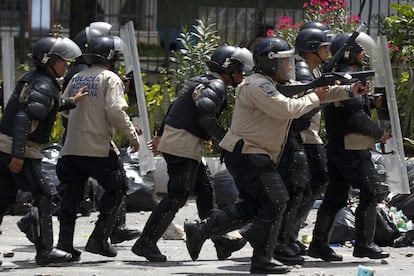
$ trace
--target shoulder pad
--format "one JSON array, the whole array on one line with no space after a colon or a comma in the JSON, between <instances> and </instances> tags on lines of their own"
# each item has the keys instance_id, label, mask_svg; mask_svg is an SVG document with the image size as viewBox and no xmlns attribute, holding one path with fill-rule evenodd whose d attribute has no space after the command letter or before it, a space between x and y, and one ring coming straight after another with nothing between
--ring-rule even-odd
<instances>
[{"instance_id":1,"label":"shoulder pad","mask_svg":"<svg viewBox=\"0 0 414 276\"><path fill-rule=\"evenodd\" d=\"M210 80L208 84L208 88L212 89L215 92L219 95L221 96L225 96L226 94L226 86L222 80L220 79L212 79L214 80Z\"/></svg>"},{"instance_id":2,"label":"shoulder pad","mask_svg":"<svg viewBox=\"0 0 414 276\"><path fill-rule=\"evenodd\" d=\"M25 101L25 108L26 112L30 118L36 120L40 120L44 119L49 111L53 106L53 90L45 83L36 83L30 90ZM20 100L24 100L21 97Z\"/></svg>"}]
</instances>

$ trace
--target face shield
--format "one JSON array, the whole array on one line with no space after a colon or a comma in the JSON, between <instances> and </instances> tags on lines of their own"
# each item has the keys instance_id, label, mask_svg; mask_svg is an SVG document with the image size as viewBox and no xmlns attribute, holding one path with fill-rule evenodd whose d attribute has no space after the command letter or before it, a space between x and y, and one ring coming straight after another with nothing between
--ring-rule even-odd
<instances>
[{"instance_id":1,"label":"face shield","mask_svg":"<svg viewBox=\"0 0 414 276\"><path fill-rule=\"evenodd\" d=\"M92 22L89 26L85 28L85 32L88 43L89 42L93 40L91 39L102 36L106 36L108 35L110 30L112 27L112 25L106 22Z\"/></svg>"},{"instance_id":2,"label":"face shield","mask_svg":"<svg viewBox=\"0 0 414 276\"><path fill-rule=\"evenodd\" d=\"M242 73L250 73L252 70L254 66L253 57L252 53L246 48L243 48L237 47L233 55L232 54L232 58L237 60L241 62L242 64L242 68L240 69L244 72Z\"/></svg>"},{"instance_id":3,"label":"face shield","mask_svg":"<svg viewBox=\"0 0 414 276\"><path fill-rule=\"evenodd\" d=\"M114 43L114 51L121 52L125 51L127 49L126 45L123 41L119 36L112 36Z\"/></svg>"},{"instance_id":4,"label":"face shield","mask_svg":"<svg viewBox=\"0 0 414 276\"><path fill-rule=\"evenodd\" d=\"M82 54L81 50L77 44L70 39L68 38L57 38L56 42L55 42L50 51L50 53L54 54L65 60L70 61L72 61L77 57L81 56Z\"/></svg>"},{"instance_id":5,"label":"face shield","mask_svg":"<svg viewBox=\"0 0 414 276\"><path fill-rule=\"evenodd\" d=\"M361 48L362 48L370 53L376 48L376 43L374 39L373 39L367 34L363 32L360 32L355 41L355 42L361 46Z\"/></svg>"},{"instance_id":6,"label":"face shield","mask_svg":"<svg viewBox=\"0 0 414 276\"><path fill-rule=\"evenodd\" d=\"M295 80L295 60L294 56L295 50L293 49L289 49L291 50L280 51L276 53L272 52L268 52L268 60L272 60L276 63L277 62L278 73L277 74L285 80Z\"/></svg>"}]
</instances>

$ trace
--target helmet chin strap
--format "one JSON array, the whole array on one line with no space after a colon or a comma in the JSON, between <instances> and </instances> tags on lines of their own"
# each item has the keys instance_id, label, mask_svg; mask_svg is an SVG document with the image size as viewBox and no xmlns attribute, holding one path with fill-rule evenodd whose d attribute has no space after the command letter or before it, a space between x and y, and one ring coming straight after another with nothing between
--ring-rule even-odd
<instances>
[{"instance_id":1,"label":"helmet chin strap","mask_svg":"<svg viewBox=\"0 0 414 276\"><path fill-rule=\"evenodd\" d=\"M327 62L327 61L321 58L318 52L315 52L315 55L320 59L321 63L322 64L326 64Z\"/></svg>"}]
</instances>

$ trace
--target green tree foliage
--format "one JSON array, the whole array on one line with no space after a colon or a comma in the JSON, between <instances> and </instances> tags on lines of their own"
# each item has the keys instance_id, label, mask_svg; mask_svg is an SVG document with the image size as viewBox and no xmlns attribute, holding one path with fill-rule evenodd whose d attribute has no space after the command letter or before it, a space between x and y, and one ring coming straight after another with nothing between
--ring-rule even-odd
<instances>
[{"instance_id":1,"label":"green tree foliage","mask_svg":"<svg viewBox=\"0 0 414 276\"><path fill-rule=\"evenodd\" d=\"M397 15L390 16L385 18L384 22L386 29L386 35L389 42L389 47L390 55L394 71L394 75L397 95L402 132L404 137L413 138L414 128L414 73L413 69L414 63L414 8L409 4L399 5L401 4L392 4L391 7L397 11Z\"/></svg>"}]
</instances>

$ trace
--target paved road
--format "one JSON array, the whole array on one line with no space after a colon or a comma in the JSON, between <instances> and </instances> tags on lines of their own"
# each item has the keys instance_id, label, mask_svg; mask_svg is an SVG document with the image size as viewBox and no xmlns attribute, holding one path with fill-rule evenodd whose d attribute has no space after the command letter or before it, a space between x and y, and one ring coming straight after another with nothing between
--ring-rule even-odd
<instances>
[{"instance_id":1,"label":"paved road","mask_svg":"<svg viewBox=\"0 0 414 276\"><path fill-rule=\"evenodd\" d=\"M228 260L222 261L217 260L214 247L211 242L207 241L201 252L199 260L193 262L188 254L183 240L160 240L158 244L161 251L167 255L168 261L164 263L149 263L143 258L135 255L129 250L135 241L125 242L116 246L118 250L118 257L110 258L85 252L82 253L80 262L68 265L59 265L44 267L37 266L34 262L35 253L34 248L17 228L16 223L20 217L14 216L6 216L1 227L3 232L0 236L0 252L5 253L14 253L14 257L1 257L3 263L0 267L0 275L64 276L69 275L89 276L138 275L237 275L249 274L249 263L252 250L248 244L241 250L235 253ZM359 264L375 269L374 276L397 276L414 275L414 266L413 247L401 248L386 248L392 255L386 261L354 258L352 254L352 248L342 247L335 249L344 256L344 262L328 263L307 257L304 266L293 267L291 272L287 275L315 276L342 275L357 275ZM96 220L96 212L89 217L80 217L77 222L75 241L75 246L82 251ZM195 203L191 200L179 213L174 221L175 224L182 227L185 218L196 219ZM127 220L129 227L142 229L149 215L149 211L139 213L127 213ZM300 234L311 234L316 210L313 210L308 220L308 226L302 230ZM55 244L57 240L58 224L56 218L54 219Z\"/></svg>"}]
</instances>

